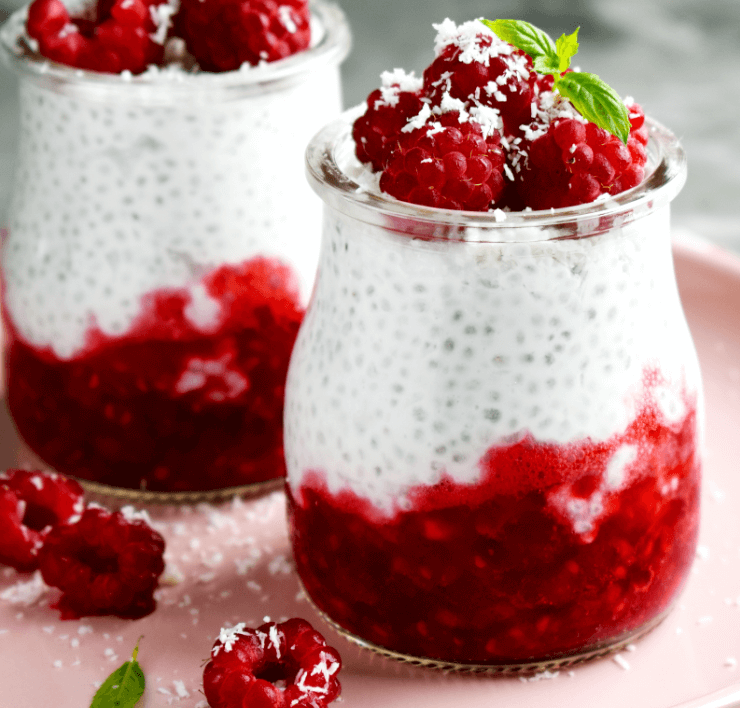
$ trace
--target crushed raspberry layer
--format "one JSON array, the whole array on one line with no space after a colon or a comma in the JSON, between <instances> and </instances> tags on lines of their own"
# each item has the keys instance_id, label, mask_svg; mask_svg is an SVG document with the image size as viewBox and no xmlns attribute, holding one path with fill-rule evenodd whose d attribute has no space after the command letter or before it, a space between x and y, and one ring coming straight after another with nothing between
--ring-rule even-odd
<instances>
[{"instance_id":1,"label":"crushed raspberry layer","mask_svg":"<svg viewBox=\"0 0 740 708\"><path fill-rule=\"evenodd\" d=\"M357 159L381 173L380 189L400 200L416 204L462 210L485 211L497 208L514 210L568 207L592 202L603 194L618 194L639 184L643 180L648 136L643 112L639 105L628 102L631 130L627 145L582 117L569 101L552 92L553 76L536 74L529 57L489 32L478 21L457 27L448 20L438 26L437 56L425 70L421 83L399 70L383 75L383 86L369 95L365 111L352 125ZM427 150L429 160L408 160L416 138L430 142L438 133L442 141L451 121L478 129L503 157L492 161L495 184L489 191L476 172L469 178L459 174L461 168L446 164L446 149ZM448 198L444 190L450 191L450 174L456 195L474 188L474 199Z\"/></svg>"},{"instance_id":2,"label":"crushed raspberry layer","mask_svg":"<svg viewBox=\"0 0 740 708\"><path fill-rule=\"evenodd\" d=\"M165 544L163 538L142 519L122 511L112 513L100 507L89 506L77 522L57 525L46 538L39 556L41 573L46 584L62 589L62 595L55 607L60 610L62 619L71 619L86 616L113 615L125 618L139 618L151 613L155 609L154 591L164 567L163 555Z\"/></svg>"},{"instance_id":3,"label":"crushed raspberry layer","mask_svg":"<svg viewBox=\"0 0 740 708\"><path fill-rule=\"evenodd\" d=\"M12 566L20 571L29 572L39 567L38 555L46 537L54 526L71 521L84 511L83 490L77 482L56 473L13 469L0 473L0 563Z\"/></svg>"},{"instance_id":4,"label":"crushed raspberry layer","mask_svg":"<svg viewBox=\"0 0 740 708\"><path fill-rule=\"evenodd\" d=\"M480 462L481 478L476 484L460 484L445 476L437 485L411 489L410 506L389 516L348 489L330 493L321 473L307 473L300 488L290 490L289 511L297 570L309 594L320 609L350 632L380 646L409 655L468 663L512 663L562 655L592 648L634 631L664 611L675 597L689 571L697 540L700 468L695 407L691 407L680 424L668 424L648 405L623 434L599 444L588 440L565 445L538 442L529 435L512 444L492 447ZM637 454L621 487L611 489L606 481L608 460L624 445L636 446Z\"/></svg>"},{"instance_id":5,"label":"crushed raspberry layer","mask_svg":"<svg viewBox=\"0 0 740 708\"><path fill-rule=\"evenodd\" d=\"M261 62L272 62L289 56L308 47L310 42L310 14L307 0L200 0L181 0L179 12L175 20L176 33L184 39L189 50L203 70L216 72L235 70L245 63L255 65Z\"/></svg>"},{"instance_id":6,"label":"crushed raspberry layer","mask_svg":"<svg viewBox=\"0 0 740 708\"><path fill-rule=\"evenodd\" d=\"M282 438L283 395L289 357L303 313L293 270L276 260L259 257L238 265L222 266L201 282L211 303L219 310L215 323L204 333L188 316L193 305L188 290L155 291L144 298L141 317L124 337L109 337L96 330L91 331L85 351L71 360L59 360L52 352L31 347L11 332L7 356L8 382L7 401L15 423L26 444L51 467L66 474L119 487L165 491L217 489L282 477L285 473Z\"/></svg>"},{"instance_id":7,"label":"crushed raspberry layer","mask_svg":"<svg viewBox=\"0 0 740 708\"><path fill-rule=\"evenodd\" d=\"M203 671L204 692L211 708L324 708L340 694L340 684L337 677L342 664L338 652L327 645L322 635L303 619L293 618L281 623L268 622L255 629L247 628L243 623L231 628L223 629L213 647L210 660ZM278 688L277 683L283 684L285 688Z\"/></svg>"}]
</instances>

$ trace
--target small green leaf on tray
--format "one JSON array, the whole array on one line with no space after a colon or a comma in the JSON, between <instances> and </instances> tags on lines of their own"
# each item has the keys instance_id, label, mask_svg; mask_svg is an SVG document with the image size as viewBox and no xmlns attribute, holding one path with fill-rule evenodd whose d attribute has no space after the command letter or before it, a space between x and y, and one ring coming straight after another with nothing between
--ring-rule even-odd
<instances>
[{"instance_id":1,"label":"small green leaf on tray","mask_svg":"<svg viewBox=\"0 0 740 708\"><path fill-rule=\"evenodd\" d=\"M616 92L595 74L568 71L572 58L579 50L578 36L579 28L569 35L564 34L554 43L547 33L524 21L512 20L490 20L479 20L500 38L529 55L536 71L541 74L551 74L554 78L553 89L570 101L583 117L614 135L626 144L629 136L630 126L628 110Z\"/></svg>"},{"instance_id":2,"label":"small green leaf on tray","mask_svg":"<svg viewBox=\"0 0 740 708\"><path fill-rule=\"evenodd\" d=\"M630 129L629 115L625 105L616 92L595 74L576 72L571 72L556 78L555 85L559 93L570 101L583 117L616 136L626 144L629 137Z\"/></svg>"},{"instance_id":3,"label":"small green leaf on tray","mask_svg":"<svg viewBox=\"0 0 740 708\"><path fill-rule=\"evenodd\" d=\"M145 676L137 660L138 650L138 642L133 651L131 660L126 662L112 673L99 688L92 701L90 708L133 708L145 691Z\"/></svg>"}]
</instances>

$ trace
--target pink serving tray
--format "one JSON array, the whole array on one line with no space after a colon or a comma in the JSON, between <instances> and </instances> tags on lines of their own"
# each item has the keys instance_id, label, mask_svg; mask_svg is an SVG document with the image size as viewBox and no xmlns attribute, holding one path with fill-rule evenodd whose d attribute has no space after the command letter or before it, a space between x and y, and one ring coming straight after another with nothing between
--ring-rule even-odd
<instances>
[{"instance_id":1,"label":"pink serving tray","mask_svg":"<svg viewBox=\"0 0 740 708\"><path fill-rule=\"evenodd\" d=\"M242 621L257 625L267 616L277 620L290 616L303 616L316 624L343 656L343 695L336 708L617 708L727 708L740 705L740 260L714 247L684 241L675 247L676 269L685 309L699 352L705 381L707 422L703 522L699 552L687 587L672 615L630 651L553 675L520 679L447 675L397 664L353 647L322 624L301 594L291 565L282 493L275 493L259 500L193 508L149 508L149 512L167 541L168 583L159 590L159 609L139 622L100 617L64 622L47 606L55 591L47 592L28 605L7 598L27 577L0 568L0 707L5 708L88 708L97 685L128 656L141 635L139 659L148 680L141 708L203 708L207 705L200 691L202 668L220 626ZM0 416L0 469L15 462L17 440L3 407Z\"/></svg>"}]
</instances>

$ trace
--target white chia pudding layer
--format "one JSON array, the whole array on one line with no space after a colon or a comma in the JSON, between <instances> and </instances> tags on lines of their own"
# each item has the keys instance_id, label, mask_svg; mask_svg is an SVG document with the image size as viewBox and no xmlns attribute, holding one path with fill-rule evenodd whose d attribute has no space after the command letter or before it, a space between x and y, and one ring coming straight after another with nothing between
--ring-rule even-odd
<instances>
[{"instance_id":1,"label":"white chia pudding layer","mask_svg":"<svg viewBox=\"0 0 740 708\"><path fill-rule=\"evenodd\" d=\"M293 351L286 392L285 443L289 485L298 490L307 472L324 473L331 493L347 487L382 509L403 508L404 495L412 486L435 484L445 473L458 483L473 483L480 477L480 459L492 445L509 443L529 433L536 440L560 444L588 439L598 443L624 431L646 403L645 372L657 371L659 383L651 392L667 422L680 422L686 414L686 401L700 402L698 364L678 296L671 255L668 206L633 221L584 238L506 243L416 239L327 207L316 290ZM629 463L628 449L620 458Z\"/></svg>"},{"instance_id":2,"label":"white chia pudding layer","mask_svg":"<svg viewBox=\"0 0 740 708\"><path fill-rule=\"evenodd\" d=\"M339 69L337 63L316 65L313 70L261 92L232 83L220 93L199 89L198 76L186 76L189 93L172 77L153 77L149 98L141 91L147 77L117 77L119 84L80 88L73 69L69 86L31 79L21 81L21 131L15 189L3 262L6 311L21 337L36 348L50 347L59 358L72 358L82 347L91 324L111 337L125 334L141 310L142 295L165 288L193 288L194 322L208 331L210 303L198 303L200 278L213 268L259 256L278 258L296 270L304 303L308 299L314 278L320 243L321 202L304 181L303 154L310 137L341 110ZM213 75L202 75L203 82L213 82Z\"/></svg>"}]
</instances>

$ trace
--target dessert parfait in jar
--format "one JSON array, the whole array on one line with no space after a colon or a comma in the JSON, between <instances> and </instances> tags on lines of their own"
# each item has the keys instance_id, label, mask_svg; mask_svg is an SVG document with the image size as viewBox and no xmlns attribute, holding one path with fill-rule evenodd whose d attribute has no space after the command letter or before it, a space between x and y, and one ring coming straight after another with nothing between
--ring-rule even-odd
<instances>
[{"instance_id":1,"label":"dessert parfait in jar","mask_svg":"<svg viewBox=\"0 0 740 708\"><path fill-rule=\"evenodd\" d=\"M0 53L20 79L21 129L8 235L3 251L3 311L6 330L7 404L22 440L36 459L99 490L160 500L197 498L273 486L285 477L282 437L283 392L289 356L312 285L319 251L321 203L304 182L303 152L311 134L341 111L339 65L349 50L349 29L335 4L302 0L186 0L171 4L147 0L100 0L95 7L66 8L59 0L39 0L9 18L0 35Z\"/></svg>"},{"instance_id":2,"label":"dessert parfait in jar","mask_svg":"<svg viewBox=\"0 0 740 708\"><path fill-rule=\"evenodd\" d=\"M673 135L594 76L566 71L576 36L554 42L530 25L509 21L456 25L448 20L437 27L436 57L420 79L395 70L366 102L317 134L307 152L309 182L325 202L323 242L316 287L292 355L286 391L285 437L291 534L297 571L310 599L335 627L359 643L391 656L452 669L504 672L539 670L595 657L624 646L656 625L670 609L689 573L697 539L701 458L702 396L698 362L677 292L670 242L669 204L685 182L685 156Z\"/></svg>"}]
</instances>

